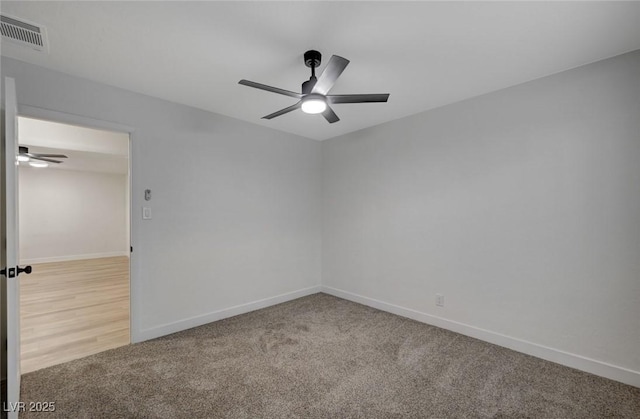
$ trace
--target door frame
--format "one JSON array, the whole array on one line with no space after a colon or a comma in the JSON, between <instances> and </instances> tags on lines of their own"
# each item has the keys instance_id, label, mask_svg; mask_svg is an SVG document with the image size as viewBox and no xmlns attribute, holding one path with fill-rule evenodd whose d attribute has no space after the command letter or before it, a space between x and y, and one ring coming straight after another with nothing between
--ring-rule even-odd
<instances>
[{"instance_id":1,"label":"door frame","mask_svg":"<svg viewBox=\"0 0 640 419\"><path fill-rule=\"evenodd\" d=\"M3 77L1 81L2 85L2 100L4 107L4 115L2 119L3 138L0 146L3 150L2 175L6 175L1 187L3 191L2 202L2 219L1 227L6 229L2 235L2 240L6 239L6 249L1 253L3 268L7 270L4 275L2 291L3 301L2 325L6 341L6 346L2 361L6 360L6 388L2 388L2 417L17 418L19 409L21 376L20 365L20 338L19 293L18 274L14 271L19 267L18 230L18 173L16 165L16 157L18 153L18 132L17 93L15 79L8 77Z\"/></svg>"},{"instance_id":2,"label":"door frame","mask_svg":"<svg viewBox=\"0 0 640 419\"><path fill-rule=\"evenodd\" d=\"M134 216L133 212L134 204L134 167L133 163L136 145L136 139L135 128L113 122L100 120L89 117L42 108L18 104L18 118L22 117L38 119L100 130L104 130L128 134L129 138L128 174L129 200L129 243L133 251L129 251L129 314L130 344L138 342L139 306L135 303L140 301L140 290L138 285L139 263L134 243L138 243L139 231L139 224L134 222Z\"/></svg>"}]
</instances>

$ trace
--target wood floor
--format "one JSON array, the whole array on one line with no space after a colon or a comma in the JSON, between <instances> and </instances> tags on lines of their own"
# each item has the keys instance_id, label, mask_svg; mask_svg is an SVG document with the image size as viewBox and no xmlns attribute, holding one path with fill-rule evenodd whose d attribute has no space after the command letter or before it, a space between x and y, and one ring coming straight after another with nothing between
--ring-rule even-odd
<instances>
[{"instance_id":1,"label":"wood floor","mask_svg":"<svg viewBox=\"0 0 640 419\"><path fill-rule=\"evenodd\" d=\"M21 332L21 369L23 374L128 344L130 343L130 324L129 257L112 257L106 258L37 264L33 265L33 274L20 276Z\"/></svg>"}]
</instances>

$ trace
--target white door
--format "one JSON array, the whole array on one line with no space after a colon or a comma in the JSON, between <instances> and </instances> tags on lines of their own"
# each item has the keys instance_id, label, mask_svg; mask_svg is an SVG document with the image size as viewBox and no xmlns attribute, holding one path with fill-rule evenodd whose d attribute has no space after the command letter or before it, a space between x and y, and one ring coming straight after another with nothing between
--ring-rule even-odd
<instances>
[{"instance_id":1,"label":"white door","mask_svg":"<svg viewBox=\"0 0 640 419\"><path fill-rule=\"evenodd\" d=\"M4 130L4 147L5 155L3 179L5 183L5 217L2 229L6 245L3 249L3 257L6 281L7 347L7 400L3 408L9 412L8 418L18 418L20 391L20 360L19 295L18 276L21 270L18 266L18 192L17 157L18 153L17 128L17 103L15 81L11 78L4 78L5 109Z\"/></svg>"}]
</instances>

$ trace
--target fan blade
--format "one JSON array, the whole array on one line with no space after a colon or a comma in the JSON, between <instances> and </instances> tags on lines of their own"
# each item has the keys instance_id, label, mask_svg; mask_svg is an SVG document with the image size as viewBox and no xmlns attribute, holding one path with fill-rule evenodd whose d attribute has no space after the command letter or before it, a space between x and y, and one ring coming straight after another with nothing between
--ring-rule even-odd
<instances>
[{"instance_id":1,"label":"fan blade","mask_svg":"<svg viewBox=\"0 0 640 419\"><path fill-rule=\"evenodd\" d=\"M246 80L239 80L239 84L259 89L292 97L300 99L303 95L298 93L274 87L258 83Z\"/></svg>"},{"instance_id":2,"label":"fan blade","mask_svg":"<svg viewBox=\"0 0 640 419\"><path fill-rule=\"evenodd\" d=\"M300 102L286 108L280 110L271 114L265 116L261 119L272 119L300 108L301 104L301 100Z\"/></svg>"},{"instance_id":3,"label":"fan blade","mask_svg":"<svg viewBox=\"0 0 640 419\"><path fill-rule=\"evenodd\" d=\"M338 78L347 66L349 64L349 60L339 56L333 55L327 65L322 74L321 74L312 90L312 93L326 95L333 86Z\"/></svg>"},{"instance_id":4,"label":"fan blade","mask_svg":"<svg viewBox=\"0 0 640 419\"><path fill-rule=\"evenodd\" d=\"M327 106L326 110L322 113L326 120L330 123L334 123L339 121L340 119L334 111L328 106Z\"/></svg>"},{"instance_id":5,"label":"fan blade","mask_svg":"<svg viewBox=\"0 0 640 419\"><path fill-rule=\"evenodd\" d=\"M30 158L32 159L44 161L52 163L62 163L62 161L55 160L43 157L29 155Z\"/></svg>"},{"instance_id":6,"label":"fan blade","mask_svg":"<svg viewBox=\"0 0 640 419\"><path fill-rule=\"evenodd\" d=\"M36 153L24 153L22 154L31 158L45 157L54 158L68 158L68 156L60 154L37 153Z\"/></svg>"},{"instance_id":7,"label":"fan blade","mask_svg":"<svg viewBox=\"0 0 640 419\"><path fill-rule=\"evenodd\" d=\"M390 94L353 94L349 95L328 95L327 98L331 104L341 103L356 103L379 102L387 102Z\"/></svg>"}]
</instances>

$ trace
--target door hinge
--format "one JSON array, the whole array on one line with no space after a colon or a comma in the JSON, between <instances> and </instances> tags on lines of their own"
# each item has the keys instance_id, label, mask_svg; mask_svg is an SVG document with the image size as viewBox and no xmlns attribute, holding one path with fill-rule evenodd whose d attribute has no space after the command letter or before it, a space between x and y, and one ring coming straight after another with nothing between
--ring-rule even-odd
<instances>
[{"instance_id":1,"label":"door hinge","mask_svg":"<svg viewBox=\"0 0 640 419\"><path fill-rule=\"evenodd\" d=\"M131 245L130 250L131 254L133 252L133 248Z\"/></svg>"}]
</instances>

